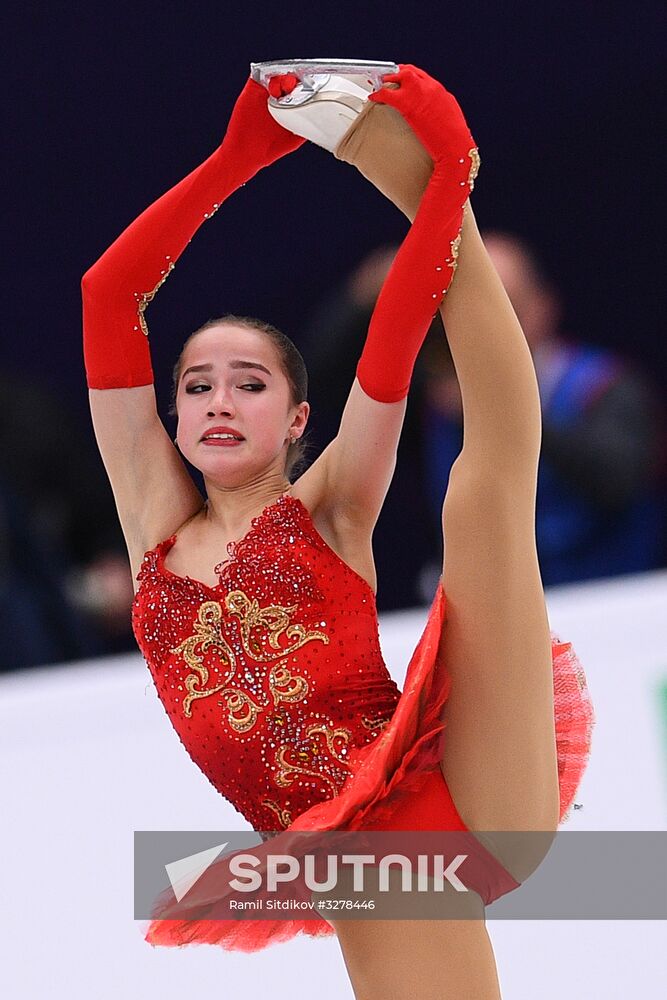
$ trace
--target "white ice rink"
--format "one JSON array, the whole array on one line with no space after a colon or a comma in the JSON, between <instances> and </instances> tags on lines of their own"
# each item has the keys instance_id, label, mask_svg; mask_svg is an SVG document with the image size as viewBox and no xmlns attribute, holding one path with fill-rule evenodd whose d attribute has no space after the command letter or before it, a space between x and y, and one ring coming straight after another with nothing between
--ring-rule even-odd
<instances>
[{"instance_id":1,"label":"white ice rink","mask_svg":"<svg viewBox=\"0 0 667 1000\"><path fill-rule=\"evenodd\" d=\"M133 915L133 831L247 829L247 823L221 798L189 759L167 720L140 654L101 661L24 671L0 678L0 729L2 745L2 879L0 991L8 1000L120 1000L200 1000L230 998L284 1000L353 998L336 940L298 939L249 956L206 946L155 950L145 943ZM552 630L573 644L585 668L597 716L592 758L577 799L584 807L573 814L565 828L581 830L665 830L667 817L667 708L660 708L667 680L667 572L551 590L546 594ZM665 996L665 923L645 921L493 921L488 915L505 1000L622 1000ZM426 618L425 609L382 616L380 624L385 661L399 685Z\"/></svg>"}]
</instances>

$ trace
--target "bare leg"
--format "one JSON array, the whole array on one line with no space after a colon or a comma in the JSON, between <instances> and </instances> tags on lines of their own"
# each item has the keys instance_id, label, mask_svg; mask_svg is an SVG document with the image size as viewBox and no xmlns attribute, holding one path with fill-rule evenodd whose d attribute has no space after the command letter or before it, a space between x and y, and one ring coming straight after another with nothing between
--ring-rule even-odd
<instances>
[{"instance_id":1,"label":"bare leg","mask_svg":"<svg viewBox=\"0 0 667 1000\"><path fill-rule=\"evenodd\" d=\"M356 1000L448 1000L498 1000L501 996L493 951L484 920L484 908L479 896L472 892L463 895L453 892L446 894L438 893L437 910L449 915L447 919L385 919L377 916L364 920L330 919L338 939ZM412 905L413 913L426 912L415 892L410 903L395 901L402 896L398 874L392 873L389 892L379 892L373 887L371 870L366 868L365 885L369 886L367 897L375 900L378 908L385 906L394 894L394 911ZM339 876L339 882L330 895L336 898L353 897L351 880Z\"/></svg>"},{"instance_id":2,"label":"bare leg","mask_svg":"<svg viewBox=\"0 0 667 1000\"><path fill-rule=\"evenodd\" d=\"M452 693L445 710L447 733L443 772L463 820L473 829L485 831L555 830L558 820L559 802L555 734L551 640L535 542L535 503L541 431L539 394L532 359L522 331L479 234L472 212L466 211L456 275L441 310L462 394L464 417L464 446L452 469L443 508L443 532L446 543L442 582L449 604L441 645L443 660L452 675ZM526 874L508 867L519 879Z\"/></svg>"},{"instance_id":3,"label":"bare leg","mask_svg":"<svg viewBox=\"0 0 667 1000\"><path fill-rule=\"evenodd\" d=\"M336 930L356 1000L448 1000L498 1000L501 996L492 946L484 922L469 920L430 921L370 920L366 921L338 921Z\"/></svg>"},{"instance_id":4,"label":"bare leg","mask_svg":"<svg viewBox=\"0 0 667 1000\"><path fill-rule=\"evenodd\" d=\"M433 162L406 121L397 110L387 105L367 103L359 116L339 144L334 154L337 158L353 165L412 221L433 169Z\"/></svg>"},{"instance_id":5,"label":"bare leg","mask_svg":"<svg viewBox=\"0 0 667 1000\"><path fill-rule=\"evenodd\" d=\"M461 391L464 414L464 446L451 471L442 517L445 552L442 581L447 600L447 616L439 653L452 678L452 691L445 710L446 738L441 769L462 819L520 882L540 863L550 844L544 834L535 841L494 836L495 831L554 831L559 807L550 633L537 557L534 528L537 467L541 438L540 403L536 377L527 343L502 284L485 249L468 202L465 213L457 271L440 310ZM335 926L357 1000L398 997L496 999L500 994L494 959L481 908L480 919L429 921L337 921ZM365 109L334 154L353 164L412 221L431 173L432 162L398 111L374 104Z\"/></svg>"},{"instance_id":6,"label":"bare leg","mask_svg":"<svg viewBox=\"0 0 667 1000\"><path fill-rule=\"evenodd\" d=\"M464 220L457 272L440 310L460 386L464 413L464 446L452 469L443 509L444 554L443 585L449 606L441 643L443 661L452 676L452 693L446 708L446 751L441 767L463 821L474 831L554 830L558 820L558 790L550 633L536 551L534 525L537 470L541 437L541 416L537 381L528 345L503 287L484 246L468 202ZM430 161L412 131L394 109L373 105L357 121L336 150L337 157L353 164L412 219L430 174ZM494 851L519 880L527 874L521 861L502 851ZM381 119L377 111L392 111Z\"/></svg>"}]
</instances>

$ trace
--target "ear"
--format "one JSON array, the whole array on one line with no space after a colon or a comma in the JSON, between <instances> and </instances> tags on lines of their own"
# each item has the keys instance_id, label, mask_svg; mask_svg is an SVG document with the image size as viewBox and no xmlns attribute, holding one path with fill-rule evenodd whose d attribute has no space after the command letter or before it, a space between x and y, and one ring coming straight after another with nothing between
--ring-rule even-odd
<instances>
[{"instance_id":1,"label":"ear","mask_svg":"<svg viewBox=\"0 0 667 1000\"><path fill-rule=\"evenodd\" d=\"M305 430L306 425L310 414L310 404L306 401L302 401L298 406L289 429L289 435L295 440L301 436Z\"/></svg>"}]
</instances>

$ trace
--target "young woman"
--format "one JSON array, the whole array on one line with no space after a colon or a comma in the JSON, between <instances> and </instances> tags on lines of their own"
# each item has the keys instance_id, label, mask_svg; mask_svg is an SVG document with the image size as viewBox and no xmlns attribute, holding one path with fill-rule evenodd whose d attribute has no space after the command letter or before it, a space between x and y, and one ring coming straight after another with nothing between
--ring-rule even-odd
<instances>
[{"instance_id":1,"label":"young woman","mask_svg":"<svg viewBox=\"0 0 667 1000\"><path fill-rule=\"evenodd\" d=\"M382 829L476 831L480 846L468 869L479 907L471 920L154 921L147 940L165 945L204 941L249 950L302 933L337 934L357 997L497 997L500 993L482 905L517 886L536 861L508 850L483 831L554 831L572 803L589 751L592 714L583 673L570 647L550 635L535 547L534 511L541 408L530 353L506 294L481 241L468 200L479 165L477 150L458 103L435 79L407 64L368 100L401 120L421 142L423 174L393 192L389 166L364 165L363 142L348 156L414 219L379 297L337 436L305 473L290 482L309 414L306 367L291 341L266 322L230 315L208 323L187 339L173 374L178 433L173 444L157 415L144 311L200 224L256 172L303 144L271 119L265 88L249 79L234 108L223 142L212 156L142 214L84 276L84 350L95 433L112 486L136 584L133 628L166 711L192 759L257 830ZM379 649L371 536L391 480L414 361L436 309L441 310L463 395L465 444L452 470L442 512L446 550L442 579L401 693L390 678ZM196 490L179 452L204 475L206 499Z\"/></svg>"}]
</instances>

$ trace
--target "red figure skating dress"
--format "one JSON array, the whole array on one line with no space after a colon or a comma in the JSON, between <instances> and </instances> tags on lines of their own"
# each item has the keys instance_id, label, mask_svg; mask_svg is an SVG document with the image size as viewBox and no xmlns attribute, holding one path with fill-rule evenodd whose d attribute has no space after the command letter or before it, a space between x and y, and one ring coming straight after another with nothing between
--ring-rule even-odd
<instances>
[{"instance_id":1,"label":"red figure skating dress","mask_svg":"<svg viewBox=\"0 0 667 1000\"><path fill-rule=\"evenodd\" d=\"M304 503L287 492L263 510L242 540L228 546L228 558L215 567L220 581L214 588L166 569L165 558L177 538L175 534L145 554L133 607L133 629L165 709L188 754L215 786L258 831L291 831L369 829L466 831L439 767L443 744L442 709L450 688L445 665L436 657L447 603L439 585L423 633L410 662L402 694L389 674L380 651L375 597L368 584L331 549L317 531ZM584 675L571 646L552 639L561 820L570 807L588 759L593 715ZM152 920L146 938L152 944L218 943L224 947L252 951L301 933L318 936L334 933L325 919ZM486 903L519 885L481 845L473 885Z\"/></svg>"},{"instance_id":2,"label":"red figure skating dress","mask_svg":"<svg viewBox=\"0 0 667 1000\"><path fill-rule=\"evenodd\" d=\"M303 502L288 493L266 507L219 567L219 583L215 588L168 571L164 561L177 536L171 536L145 555L133 608L133 628L166 711L188 753L215 786L259 832L278 829L283 839L312 831L359 830L468 831L454 805L439 767L445 745L441 715L450 689L447 667L437 656L447 602L439 585L423 633L410 662L402 694L390 677L381 655L375 599L370 587L321 539ZM265 88L249 79L235 105L221 145L201 164L136 218L83 277L84 349L88 386L97 391L153 385L145 311L197 230L235 192L261 170L299 148L305 141L281 128L268 113ZM407 396L415 359L457 268L464 210L479 168L479 152L457 101L443 86L416 67L401 65L400 72L383 78L398 89L383 88L368 99L393 105L412 127L433 162L433 171L414 219L379 294L357 370L360 386L371 399L391 404ZM254 950L296 934L329 935L333 930L323 918L276 920L219 920L196 884L179 910L198 919L153 920L146 936L152 944L216 943L228 948ZM589 751L592 711L583 673L569 645L552 640L561 819L573 800ZM518 885L480 842L459 873L487 904Z\"/></svg>"}]
</instances>

